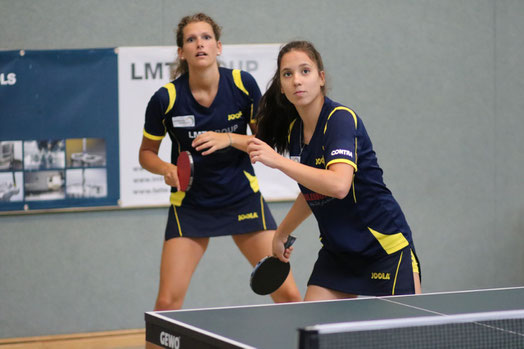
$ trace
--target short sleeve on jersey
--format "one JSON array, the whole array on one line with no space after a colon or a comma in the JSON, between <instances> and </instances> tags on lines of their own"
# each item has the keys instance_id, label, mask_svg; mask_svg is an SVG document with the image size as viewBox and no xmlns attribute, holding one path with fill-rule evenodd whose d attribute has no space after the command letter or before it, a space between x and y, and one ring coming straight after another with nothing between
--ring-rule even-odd
<instances>
[{"instance_id":1,"label":"short sleeve on jersey","mask_svg":"<svg viewBox=\"0 0 524 349\"><path fill-rule=\"evenodd\" d=\"M345 163L351 165L357 172L357 120L357 116L351 109L344 107L336 107L329 115L323 130L324 134L324 155L326 164L326 168L335 163Z\"/></svg>"},{"instance_id":2,"label":"short sleeve on jersey","mask_svg":"<svg viewBox=\"0 0 524 349\"><path fill-rule=\"evenodd\" d=\"M248 122L254 122L254 115L258 107L258 104L261 97L261 92L257 83L253 76L249 73L244 71L240 71L241 80L244 87L245 91L252 101L252 106L251 111Z\"/></svg>"},{"instance_id":3,"label":"short sleeve on jersey","mask_svg":"<svg viewBox=\"0 0 524 349\"><path fill-rule=\"evenodd\" d=\"M166 133L166 129L164 125L164 115L165 111L168 107L169 103L169 96L167 91L165 88L161 88L152 96L147 106L146 111L145 121L144 128L144 137L154 140L162 140Z\"/></svg>"}]
</instances>

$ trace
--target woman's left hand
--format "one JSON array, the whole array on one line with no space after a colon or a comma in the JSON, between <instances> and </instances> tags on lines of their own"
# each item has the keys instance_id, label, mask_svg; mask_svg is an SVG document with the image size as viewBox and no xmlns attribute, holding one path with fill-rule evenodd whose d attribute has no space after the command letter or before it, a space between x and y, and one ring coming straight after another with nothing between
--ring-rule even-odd
<instances>
[{"instance_id":1,"label":"woman's left hand","mask_svg":"<svg viewBox=\"0 0 524 349\"><path fill-rule=\"evenodd\" d=\"M212 131L209 131L199 135L193 140L192 145L198 152L204 150L201 155L208 155L216 151L227 147L231 145L231 136L227 133L220 133Z\"/></svg>"}]
</instances>

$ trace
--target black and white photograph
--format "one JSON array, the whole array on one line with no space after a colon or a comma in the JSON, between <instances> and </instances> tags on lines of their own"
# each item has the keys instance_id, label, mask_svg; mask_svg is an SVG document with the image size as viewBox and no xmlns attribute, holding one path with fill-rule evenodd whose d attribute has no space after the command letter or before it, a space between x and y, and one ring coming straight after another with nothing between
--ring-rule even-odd
<instances>
[{"instance_id":1,"label":"black and white photograph","mask_svg":"<svg viewBox=\"0 0 524 349\"><path fill-rule=\"evenodd\" d=\"M24 173L24 181L25 197L26 201L60 200L65 198L65 179L64 170L48 170L44 171L32 171Z\"/></svg>"},{"instance_id":2,"label":"black and white photograph","mask_svg":"<svg viewBox=\"0 0 524 349\"><path fill-rule=\"evenodd\" d=\"M23 166L22 155L22 141L0 141L0 171L9 170L21 170Z\"/></svg>"},{"instance_id":3,"label":"black and white photograph","mask_svg":"<svg viewBox=\"0 0 524 349\"><path fill-rule=\"evenodd\" d=\"M24 170L30 170L61 169L65 168L65 140L32 140L30 141L24 141Z\"/></svg>"},{"instance_id":4,"label":"black and white photograph","mask_svg":"<svg viewBox=\"0 0 524 349\"><path fill-rule=\"evenodd\" d=\"M70 169L66 170L66 189L67 197L74 198L104 198L107 194L107 176L106 169L102 168L84 168L82 169Z\"/></svg>"},{"instance_id":5,"label":"black and white photograph","mask_svg":"<svg viewBox=\"0 0 524 349\"><path fill-rule=\"evenodd\" d=\"M23 200L23 172L16 172L0 172L0 202L18 202Z\"/></svg>"}]
</instances>

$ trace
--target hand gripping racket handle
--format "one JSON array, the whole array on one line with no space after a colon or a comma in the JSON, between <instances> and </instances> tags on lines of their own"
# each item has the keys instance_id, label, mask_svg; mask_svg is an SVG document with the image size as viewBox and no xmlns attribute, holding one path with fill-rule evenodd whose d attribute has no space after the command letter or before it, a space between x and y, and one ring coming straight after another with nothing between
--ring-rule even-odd
<instances>
[{"instance_id":1,"label":"hand gripping racket handle","mask_svg":"<svg viewBox=\"0 0 524 349\"><path fill-rule=\"evenodd\" d=\"M292 246L296 239L296 237L289 235L285 243L284 242L284 246L286 249Z\"/></svg>"}]
</instances>

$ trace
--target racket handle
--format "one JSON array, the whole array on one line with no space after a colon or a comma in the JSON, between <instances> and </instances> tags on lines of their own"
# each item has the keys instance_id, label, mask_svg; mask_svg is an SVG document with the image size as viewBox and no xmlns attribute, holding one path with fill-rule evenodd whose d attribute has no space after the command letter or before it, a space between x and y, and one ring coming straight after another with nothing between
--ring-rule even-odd
<instances>
[{"instance_id":1,"label":"racket handle","mask_svg":"<svg viewBox=\"0 0 524 349\"><path fill-rule=\"evenodd\" d=\"M286 249L292 246L296 239L294 236L289 235L285 243L284 242L284 246Z\"/></svg>"}]
</instances>

